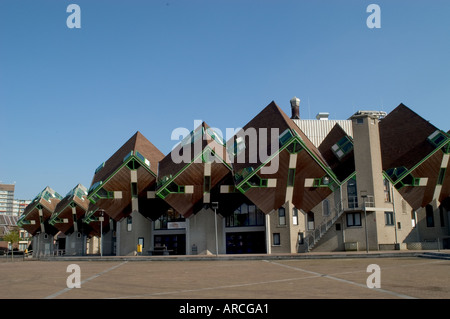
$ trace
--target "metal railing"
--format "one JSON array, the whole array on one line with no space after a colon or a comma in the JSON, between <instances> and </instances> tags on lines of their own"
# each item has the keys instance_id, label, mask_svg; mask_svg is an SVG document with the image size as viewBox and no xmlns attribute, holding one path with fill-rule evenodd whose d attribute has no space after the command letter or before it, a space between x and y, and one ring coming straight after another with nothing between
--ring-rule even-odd
<instances>
[{"instance_id":1,"label":"metal railing","mask_svg":"<svg viewBox=\"0 0 450 319\"><path fill-rule=\"evenodd\" d=\"M348 198L347 205L349 209L357 209L358 207L358 196L348 196Z\"/></svg>"},{"instance_id":2,"label":"metal railing","mask_svg":"<svg viewBox=\"0 0 450 319\"><path fill-rule=\"evenodd\" d=\"M334 224L344 212L343 206L343 202L339 201L332 210L335 214L330 214L319 226L312 230L308 231L304 239L304 245L302 245L305 252L310 251L315 245L323 236ZM299 250L302 248L299 244Z\"/></svg>"},{"instance_id":3,"label":"metal railing","mask_svg":"<svg viewBox=\"0 0 450 319\"><path fill-rule=\"evenodd\" d=\"M334 215L332 214L322 222L319 226L314 229L307 231L304 240L304 244L298 247L299 252L303 248L304 252L310 251L317 243L323 236L334 224L341 215L345 212L344 205L345 199L339 201L333 209ZM347 199L347 205L348 209L358 209L358 196L349 196ZM368 195L363 198L365 207L375 207L374 195Z\"/></svg>"}]
</instances>

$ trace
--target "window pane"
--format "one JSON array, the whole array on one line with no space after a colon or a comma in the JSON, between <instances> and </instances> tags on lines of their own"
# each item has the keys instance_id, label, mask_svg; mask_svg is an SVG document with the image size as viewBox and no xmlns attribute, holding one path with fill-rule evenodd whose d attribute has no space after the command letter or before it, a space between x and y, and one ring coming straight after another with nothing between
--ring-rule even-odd
<instances>
[{"instance_id":1,"label":"window pane","mask_svg":"<svg viewBox=\"0 0 450 319\"><path fill-rule=\"evenodd\" d=\"M274 233L273 236L273 245L280 245L280 234L278 233Z\"/></svg>"},{"instance_id":2,"label":"window pane","mask_svg":"<svg viewBox=\"0 0 450 319\"><path fill-rule=\"evenodd\" d=\"M295 169L291 168L290 170L289 168L288 179L287 186L294 186L295 176Z\"/></svg>"},{"instance_id":3,"label":"window pane","mask_svg":"<svg viewBox=\"0 0 450 319\"><path fill-rule=\"evenodd\" d=\"M249 206L249 221L248 225L251 226L255 226L256 224L256 214L255 209L251 209L250 209L251 207L255 208L253 207L255 206Z\"/></svg>"},{"instance_id":4,"label":"window pane","mask_svg":"<svg viewBox=\"0 0 450 319\"><path fill-rule=\"evenodd\" d=\"M393 220L393 212L385 212L385 224L388 225L394 225Z\"/></svg>"},{"instance_id":5,"label":"window pane","mask_svg":"<svg viewBox=\"0 0 450 319\"><path fill-rule=\"evenodd\" d=\"M361 226L361 217L360 213L355 213L354 216L354 225L357 226Z\"/></svg>"},{"instance_id":6,"label":"window pane","mask_svg":"<svg viewBox=\"0 0 450 319\"><path fill-rule=\"evenodd\" d=\"M353 148L353 145L350 141L345 144L341 146L342 151L346 154L347 153Z\"/></svg>"},{"instance_id":7,"label":"window pane","mask_svg":"<svg viewBox=\"0 0 450 319\"><path fill-rule=\"evenodd\" d=\"M353 226L354 226L353 219L353 214L347 214L347 225L348 227Z\"/></svg>"},{"instance_id":8,"label":"window pane","mask_svg":"<svg viewBox=\"0 0 450 319\"><path fill-rule=\"evenodd\" d=\"M328 216L330 215L329 204L328 200L324 200L323 203L323 214L324 216Z\"/></svg>"}]
</instances>

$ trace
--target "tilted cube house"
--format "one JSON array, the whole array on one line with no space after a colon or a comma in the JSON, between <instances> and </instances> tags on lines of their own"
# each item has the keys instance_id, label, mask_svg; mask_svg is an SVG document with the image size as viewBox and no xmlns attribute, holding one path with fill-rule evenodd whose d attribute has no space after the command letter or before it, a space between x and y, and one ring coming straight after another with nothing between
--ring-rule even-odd
<instances>
[{"instance_id":1,"label":"tilted cube house","mask_svg":"<svg viewBox=\"0 0 450 319\"><path fill-rule=\"evenodd\" d=\"M165 156L138 131L97 169L83 203L73 194L64 198L47 189L49 202L38 196L18 223L36 237L39 230L53 236L58 232L66 234L80 232L85 242L82 253L99 253L117 255L189 254L298 253L317 251L449 248L450 178L448 172L449 165L450 137L448 132L438 129L402 103L388 114L377 111L358 111L346 120L329 120L329 113L319 113L315 119L301 119L300 100L294 97L291 101L291 118L273 101L264 108L228 141L206 123L201 123Z\"/></svg>"}]
</instances>

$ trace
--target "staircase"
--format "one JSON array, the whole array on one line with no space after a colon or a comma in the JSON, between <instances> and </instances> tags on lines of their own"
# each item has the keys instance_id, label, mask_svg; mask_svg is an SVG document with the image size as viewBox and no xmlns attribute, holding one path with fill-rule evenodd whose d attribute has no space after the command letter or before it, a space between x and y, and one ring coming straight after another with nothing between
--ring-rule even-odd
<instances>
[{"instance_id":1,"label":"staircase","mask_svg":"<svg viewBox=\"0 0 450 319\"><path fill-rule=\"evenodd\" d=\"M306 236L304 240L304 244L299 246L298 251L299 253L310 252L314 247L335 223L341 216L344 212L342 201L336 204L336 206L333 210L335 213L333 217L329 217L325 220L317 227L314 230L308 231Z\"/></svg>"}]
</instances>

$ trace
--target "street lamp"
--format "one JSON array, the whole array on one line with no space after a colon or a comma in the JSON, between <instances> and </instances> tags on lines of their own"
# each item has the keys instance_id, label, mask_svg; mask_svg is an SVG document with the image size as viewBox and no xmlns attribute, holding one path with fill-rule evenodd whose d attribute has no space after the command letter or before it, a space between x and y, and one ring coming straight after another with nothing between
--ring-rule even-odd
<instances>
[{"instance_id":1,"label":"street lamp","mask_svg":"<svg viewBox=\"0 0 450 319\"><path fill-rule=\"evenodd\" d=\"M365 227L366 245L366 253L370 252L369 251L368 234L367 216L366 204L367 202L367 197L366 195L362 195L364 206L364 217Z\"/></svg>"},{"instance_id":2,"label":"street lamp","mask_svg":"<svg viewBox=\"0 0 450 319\"><path fill-rule=\"evenodd\" d=\"M218 256L218 242L217 225L217 214L216 210L218 209L218 202L212 202L211 205L212 209L214 209L215 225L215 240L216 252L216 256Z\"/></svg>"},{"instance_id":3,"label":"street lamp","mask_svg":"<svg viewBox=\"0 0 450 319\"><path fill-rule=\"evenodd\" d=\"M101 210L99 219L100 223L100 255L102 258L103 254L103 250L102 237L102 226L104 219L104 212L102 211Z\"/></svg>"}]
</instances>

